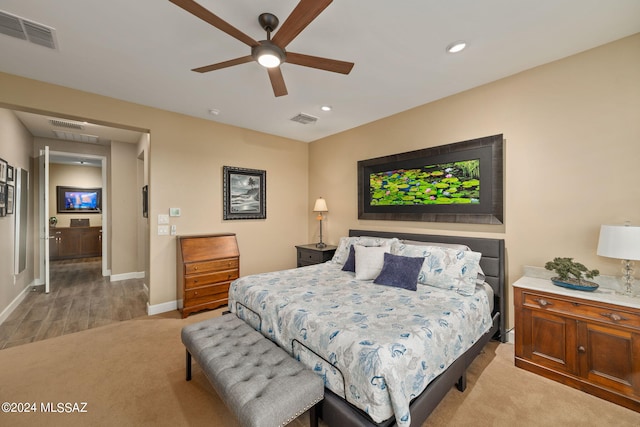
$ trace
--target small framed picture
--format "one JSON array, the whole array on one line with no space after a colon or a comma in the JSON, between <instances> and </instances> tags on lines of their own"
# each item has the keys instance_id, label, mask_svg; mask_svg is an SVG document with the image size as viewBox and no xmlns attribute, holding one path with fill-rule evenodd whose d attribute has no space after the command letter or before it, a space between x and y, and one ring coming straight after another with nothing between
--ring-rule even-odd
<instances>
[{"instance_id":1,"label":"small framed picture","mask_svg":"<svg viewBox=\"0 0 640 427\"><path fill-rule=\"evenodd\" d=\"M9 214L13 214L14 212L15 189L15 187L14 186L10 184L6 184L7 187L6 192L6 213Z\"/></svg>"},{"instance_id":2,"label":"small framed picture","mask_svg":"<svg viewBox=\"0 0 640 427\"><path fill-rule=\"evenodd\" d=\"M6 209L7 191L7 185L5 184L0 184L0 217L4 217L7 213Z\"/></svg>"},{"instance_id":3,"label":"small framed picture","mask_svg":"<svg viewBox=\"0 0 640 427\"><path fill-rule=\"evenodd\" d=\"M223 220L248 219L266 219L266 171L225 166L223 168Z\"/></svg>"},{"instance_id":4,"label":"small framed picture","mask_svg":"<svg viewBox=\"0 0 640 427\"><path fill-rule=\"evenodd\" d=\"M9 165L7 167L7 181L14 181L14 167Z\"/></svg>"},{"instance_id":5,"label":"small framed picture","mask_svg":"<svg viewBox=\"0 0 640 427\"><path fill-rule=\"evenodd\" d=\"M6 183L7 181L8 167L8 163L4 159L0 158L0 183Z\"/></svg>"},{"instance_id":6,"label":"small framed picture","mask_svg":"<svg viewBox=\"0 0 640 427\"><path fill-rule=\"evenodd\" d=\"M144 218L148 218L148 185L144 185L142 188L142 213Z\"/></svg>"}]
</instances>

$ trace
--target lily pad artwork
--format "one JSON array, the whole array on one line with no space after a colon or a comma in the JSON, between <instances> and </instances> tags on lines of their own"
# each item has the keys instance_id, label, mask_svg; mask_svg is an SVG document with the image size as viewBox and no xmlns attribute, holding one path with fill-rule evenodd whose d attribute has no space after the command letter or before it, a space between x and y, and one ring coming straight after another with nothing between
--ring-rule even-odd
<instances>
[{"instance_id":1,"label":"lily pad artwork","mask_svg":"<svg viewBox=\"0 0 640 427\"><path fill-rule=\"evenodd\" d=\"M370 174L370 206L386 206L447 205L480 204L480 159L474 159L462 161L429 165L417 168L389 170Z\"/></svg>"}]
</instances>

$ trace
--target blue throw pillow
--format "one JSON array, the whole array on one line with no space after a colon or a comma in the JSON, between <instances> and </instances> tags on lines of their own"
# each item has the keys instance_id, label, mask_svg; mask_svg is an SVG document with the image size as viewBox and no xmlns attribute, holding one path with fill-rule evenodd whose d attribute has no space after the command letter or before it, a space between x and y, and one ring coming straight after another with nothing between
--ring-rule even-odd
<instances>
[{"instance_id":1,"label":"blue throw pillow","mask_svg":"<svg viewBox=\"0 0 640 427\"><path fill-rule=\"evenodd\" d=\"M348 256L342 268L342 271L346 271L355 272L355 250L354 246L356 245L351 245Z\"/></svg>"},{"instance_id":2,"label":"blue throw pillow","mask_svg":"<svg viewBox=\"0 0 640 427\"><path fill-rule=\"evenodd\" d=\"M421 270L425 257L409 257L396 255L389 253L384 253L384 263L381 272L373 283L401 288L409 290L416 291L417 289L418 276Z\"/></svg>"}]
</instances>

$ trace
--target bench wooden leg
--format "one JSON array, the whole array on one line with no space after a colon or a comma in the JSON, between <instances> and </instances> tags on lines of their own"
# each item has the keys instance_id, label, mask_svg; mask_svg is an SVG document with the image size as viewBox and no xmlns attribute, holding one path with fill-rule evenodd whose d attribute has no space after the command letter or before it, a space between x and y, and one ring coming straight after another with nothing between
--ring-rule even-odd
<instances>
[{"instance_id":1,"label":"bench wooden leg","mask_svg":"<svg viewBox=\"0 0 640 427\"><path fill-rule=\"evenodd\" d=\"M466 388L467 385L466 370L465 370L460 378L459 378L457 384L456 382L456 387L459 391L464 392Z\"/></svg>"},{"instance_id":2,"label":"bench wooden leg","mask_svg":"<svg viewBox=\"0 0 640 427\"><path fill-rule=\"evenodd\" d=\"M186 381L190 381L191 379L191 365L192 367L191 359L191 355L188 350L184 350L186 351Z\"/></svg>"}]
</instances>

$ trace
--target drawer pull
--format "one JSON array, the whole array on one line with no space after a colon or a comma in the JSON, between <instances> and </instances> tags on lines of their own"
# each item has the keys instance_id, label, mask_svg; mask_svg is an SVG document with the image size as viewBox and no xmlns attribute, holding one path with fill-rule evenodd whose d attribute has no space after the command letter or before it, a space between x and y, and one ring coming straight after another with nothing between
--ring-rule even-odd
<instances>
[{"instance_id":1,"label":"drawer pull","mask_svg":"<svg viewBox=\"0 0 640 427\"><path fill-rule=\"evenodd\" d=\"M196 279L192 282L195 284L199 283L198 282L198 280Z\"/></svg>"},{"instance_id":2,"label":"drawer pull","mask_svg":"<svg viewBox=\"0 0 640 427\"><path fill-rule=\"evenodd\" d=\"M196 290L194 293L194 296L197 296L198 294L198 293Z\"/></svg>"},{"instance_id":3,"label":"drawer pull","mask_svg":"<svg viewBox=\"0 0 640 427\"><path fill-rule=\"evenodd\" d=\"M549 305L549 306L553 305L553 304L542 298L534 299L534 301L538 303L540 306L545 307Z\"/></svg>"},{"instance_id":4,"label":"drawer pull","mask_svg":"<svg viewBox=\"0 0 640 427\"><path fill-rule=\"evenodd\" d=\"M194 270L198 270L198 267L196 266L195 265Z\"/></svg>"},{"instance_id":5,"label":"drawer pull","mask_svg":"<svg viewBox=\"0 0 640 427\"><path fill-rule=\"evenodd\" d=\"M583 346L579 346L578 348L578 352L581 353L585 353L586 351L585 347Z\"/></svg>"},{"instance_id":6,"label":"drawer pull","mask_svg":"<svg viewBox=\"0 0 640 427\"><path fill-rule=\"evenodd\" d=\"M630 320L627 318L625 318L615 313L600 313L601 316L606 317L616 322L621 320L623 321Z\"/></svg>"}]
</instances>

